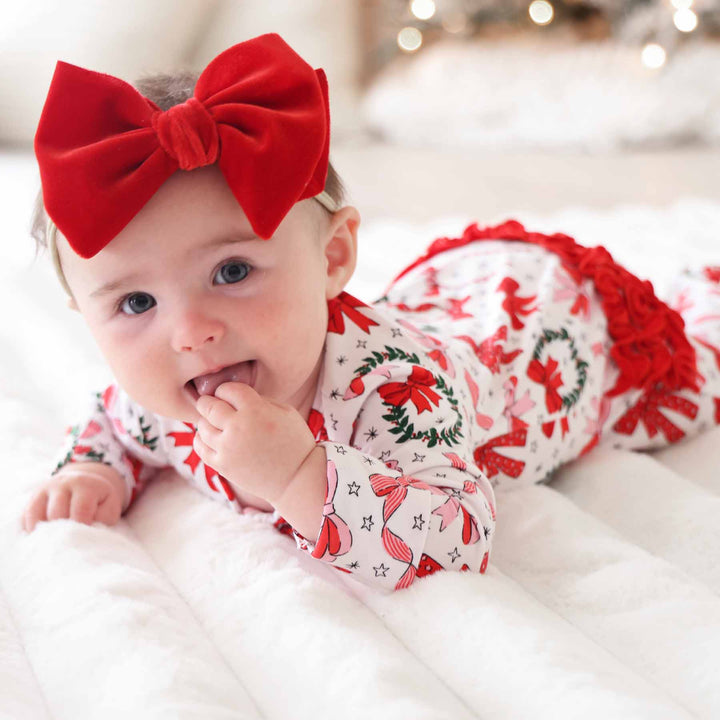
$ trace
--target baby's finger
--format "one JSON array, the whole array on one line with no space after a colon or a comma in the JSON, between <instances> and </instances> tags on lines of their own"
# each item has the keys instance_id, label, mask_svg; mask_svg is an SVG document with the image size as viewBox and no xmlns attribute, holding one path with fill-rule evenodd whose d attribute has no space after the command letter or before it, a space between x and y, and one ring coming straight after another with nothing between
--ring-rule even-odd
<instances>
[{"instance_id":1,"label":"baby's finger","mask_svg":"<svg viewBox=\"0 0 720 720\"><path fill-rule=\"evenodd\" d=\"M32 532L35 526L38 522L47 520L46 509L47 511L47 502L48 498L47 491L43 490L35 495L30 502L25 511L23 518L24 529L28 532Z\"/></svg>"},{"instance_id":2,"label":"baby's finger","mask_svg":"<svg viewBox=\"0 0 720 720\"><path fill-rule=\"evenodd\" d=\"M70 518L78 522L90 525L94 522L96 511L100 498L96 492L90 491L84 488L78 488L73 492L70 507Z\"/></svg>"},{"instance_id":3,"label":"baby's finger","mask_svg":"<svg viewBox=\"0 0 720 720\"><path fill-rule=\"evenodd\" d=\"M196 409L202 415L205 422L214 429L222 429L233 417L237 411L231 404L217 396L217 389L216 396L208 395L200 396L196 402Z\"/></svg>"},{"instance_id":4,"label":"baby's finger","mask_svg":"<svg viewBox=\"0 0 720 720\"><path fill-rule=\"evenodd\" d=\"M222 430L212 424L207 419L201 417L198 421L197 426L197 435L200 435L200 439L206 444L210 446L215 445L222 434Z\"/></svg>"},{"instance_id":5,"label":"baby's finger","mask_svg":"<svg viewBox=\"0 0 720 720\"><path fill-rule=\"evenodd\" d=\"M101 522L106 525L113 525L117 523L122 513L122 500L114 493L110 493L104 500L99 503L95 516L95 520Z\"/></svg>"},{"instance_id":6,"label":"baby's finger","mask_svg":"<svg viewBox=\"0 0 720 720\"><path fill-rule=\"evenodd\" d=\"M66 487L57 487L49 490L49 495L47 505L47 520L65 519L69 517L71 495L71 491Z\"/></svg>"}]
</instances>

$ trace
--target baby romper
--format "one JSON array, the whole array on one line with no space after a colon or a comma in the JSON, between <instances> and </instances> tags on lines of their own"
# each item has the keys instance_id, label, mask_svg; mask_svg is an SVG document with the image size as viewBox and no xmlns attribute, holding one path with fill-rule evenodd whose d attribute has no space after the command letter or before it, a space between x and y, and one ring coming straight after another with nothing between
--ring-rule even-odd
<instances>
[{"instance_id":1,"label":"baby romper","mask_svg":"<svg viewBox=\"0 0 720 720\"><path fill-rule=\"evenodd\" d=\"M417 324L451 344L459 340L490 343L477 353L484 371L484 429L497 436L497 415L514 417L514 428L530 425L522 444L529 459L541 445L544 462L529 461L529 466L507 465L508 473L499 468L494 485L536 482L546 479L559 464L583 455L599 443L627 449L654 449L720 424L720 267L686 268L675 279L670 293L672 309L656 297L650 281L641 281L616 263L603 247L584 248L567 236L527 232L520 223L511 221L484 229L471 224L459 239L440 238L393 282L382 300L388 307L415 315ZM588 366L604 366L601 385L596 385ZM487 363L487 348L493 344L500 354ZM538 396L538 384L545 386L545 404ZM502 403L490 400L505 391ZM496 438L499 443L520 440ZM514 244L497 238L515 238Z\"/></svg>"},{"instance_id":2,"label":"baby romper","mask_svg":"<svg viewBox=\"0 0 720 720\"><path fill-rule=\"evenodd\" d=\"M303 538L276 512L265 514L276 529L294 537L298 548L367 584L388 589L406 588L416 578L442 569L485 572L496 520L494 485L519 486L546 480L555 468L607 440L641 448L651 439L676 438L656 417L668 413L671 423L688 433L701 427L697 421L716 422L717 375L696 393L685 385L700 386L693 351L678 315L655 299L652 290L618 266L602 249L583 249L569 238L528 233L512 220L496 228L469 227L460 239L441 238L396 280L373 308L345 293L330 301L323 366L308 425L327 455L326 499L316 538ZM147 412L114 383L94 397L88 419L72 428L56 471L69 462L92 460L112 464L126 480L125 511L158 468L170 466L198 489L242 512L230 484L193 452L194 425ZM704 343L701 368L709 378L717 360L712 341ZM700 303L713 287L711 278L692 285L693 302ZM642 300L640 321L627 315L637 295ZM634 291L632 301L618 295L618 287ZM659 352L670 343L674 352Z\"/></svg>"}]
</instances>

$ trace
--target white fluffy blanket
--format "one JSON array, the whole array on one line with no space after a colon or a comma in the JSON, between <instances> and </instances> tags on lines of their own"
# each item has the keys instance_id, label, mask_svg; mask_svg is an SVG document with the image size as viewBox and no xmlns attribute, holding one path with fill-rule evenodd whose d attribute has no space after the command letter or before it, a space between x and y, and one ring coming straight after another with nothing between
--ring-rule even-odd
<instances>
[{"instance_id":1,"label":"white fluffy blanket","mask_svg":"<svg viewBox=\"0 0 720 720\"><path fill-rule=\"evenodd\" d=\"M296 551L294 541L276 532L261 516L238 516L163 472L115 528L62 521L41 524L30 536L21 531L19 517L33 487L45 479L64 430L80 410L82 394L107 378L103 364L79 317L68 311L45 258L33 265L26 223L36 175L29 158L4 156L0 190L13 212L4 218L0 286L3 319L0 325L0 453L4 475L0 487L0 718L54 718L172 718L208 720L234 718L449 718L548 718L720 718L720 569L720 429L652 455L600 449L561 470L551 485L497 494L498 526L491 562L486 575L437 573L394 595L378 593ZM658 290L685 259L720 262L720 206L687 200L664 210L621 208L603 214L574 209L550 218L515 216L528 227L545 232L563 231L586 244L602 243L631 269L655 280ZM371 300L394 271L438 234L459 233L467 222L493 223L506 218L446 218L422 227L390 221L361 229L362 263L350 291Z\"/></svg>"}]
</instances>

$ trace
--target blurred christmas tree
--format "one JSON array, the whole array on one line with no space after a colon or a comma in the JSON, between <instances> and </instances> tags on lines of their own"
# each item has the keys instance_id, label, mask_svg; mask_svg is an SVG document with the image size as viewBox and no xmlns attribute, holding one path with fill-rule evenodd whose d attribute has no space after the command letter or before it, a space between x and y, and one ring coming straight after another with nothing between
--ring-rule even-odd
<instances>
[{"instance_id":1,"label":"blurred christmas tree","mask_svg":"<svg viewBox=\"0 0 720 720\"><path fill-rule=\"evenodd\" d=\"M720 0L361 0L363 24L363 39L366 50L365 77L366 82L398 55L419 53L425 47L439 41L476 39L503 40L541 35L550 42L614 42L638 46L640 61L651 67L660 67L679 45L700 40L720 41Z\"/></svg>"}]
</instances>

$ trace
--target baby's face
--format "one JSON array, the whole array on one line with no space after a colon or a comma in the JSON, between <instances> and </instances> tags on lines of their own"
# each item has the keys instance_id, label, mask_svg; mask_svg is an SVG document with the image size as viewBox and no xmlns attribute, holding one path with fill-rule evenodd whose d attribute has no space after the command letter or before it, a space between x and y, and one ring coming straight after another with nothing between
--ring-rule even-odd
<instances>
[{"instance_id":1,"label":"baby's face","mask_svg":"<svg viewBox=\"0 0 720 720\"><path fill-rule=\"evenodd\" d=\"M342 273L328 273L328 221L321 223L323 209L311 198L294 205L270 240L256 238L246 217L215 165L188 172L176 172L111 243L90 260L78 257L59 233L57 241L62 266L78 307L119 384L138 404L157 414L196 424L200 417L195 408L196 391L191 381L198 376L240 362L236 378L249 383L264 397L293 405L307 419L318 379L327 324L327 299L338 294L347 280ZM359 216L354 208L347 207L337 213L349 213L353 247ZM120 285L106 292L102 287L120 281Z\"/></svg>"}]
</instances>

